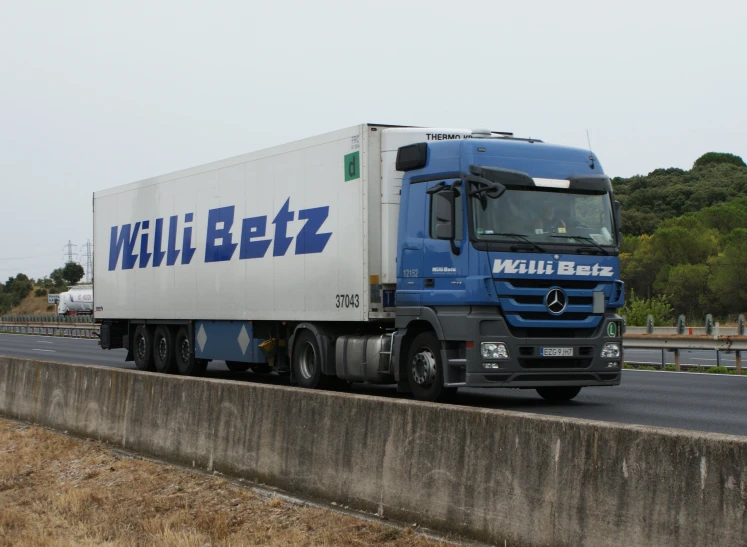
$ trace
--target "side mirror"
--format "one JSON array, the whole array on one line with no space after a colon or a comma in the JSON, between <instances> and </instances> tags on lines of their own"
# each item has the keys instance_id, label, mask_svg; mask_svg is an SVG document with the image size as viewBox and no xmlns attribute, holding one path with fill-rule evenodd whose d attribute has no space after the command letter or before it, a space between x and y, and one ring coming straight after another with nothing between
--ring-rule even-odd
<instances>
[{"instance_id":1,"label":"side mirror","mask_svg":"<svg viewBox=\"0 0 747 547\"><path fill-rule=\"evenodd\" d=\"M442 190L432 195L432 205L434 212L436 223L433 234L435 238L453 240L455 237L455 225L454 221L455 215L455 194L452 188Z\"/></svg>"},{"instance_id":2,"label":"side mirror","mask_svg":"<svg viewBox=\"0 0 747 547\"><path fill-rule=\"evenodd\" d=\"M621 209L621 205L619 201L614 201L614 218L618 239L618 244L621 244L622 240L622 230Z\"/></svg>"}]
</instances>

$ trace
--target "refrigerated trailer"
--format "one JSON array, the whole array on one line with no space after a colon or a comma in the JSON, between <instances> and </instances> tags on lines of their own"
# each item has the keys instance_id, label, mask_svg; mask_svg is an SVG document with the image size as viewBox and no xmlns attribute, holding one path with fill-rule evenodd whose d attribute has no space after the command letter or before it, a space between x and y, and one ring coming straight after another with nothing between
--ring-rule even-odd
<instances>
[{"instance_id":1,"label":"refrigerated trailer","mask_svg":"<svg viewBox=\"0 0 747 547\"><path fill-rule=\"evenodd\" d=\"M615 311L623 305L623 284L619 278L620 211L608 179L594 153L484 130L362 125L94 193L96 321L101 324L101 348L126 348L139 369L199 376L211 360L225 361L230 369L286 374L301 387L317 388L336 382L389 383L421 400L440 400L460 387L533 388L547 399L572 399L583 386L612 386L620 383L622 359L622 321Z\"/></svg>"}]
</instances>

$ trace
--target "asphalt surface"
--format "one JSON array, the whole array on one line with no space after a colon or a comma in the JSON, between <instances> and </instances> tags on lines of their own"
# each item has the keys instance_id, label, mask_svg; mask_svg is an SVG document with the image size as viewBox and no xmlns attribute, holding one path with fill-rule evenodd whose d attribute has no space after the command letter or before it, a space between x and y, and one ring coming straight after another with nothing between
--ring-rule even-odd
<instances>
[{"instance_id":1,"label":"asphalt surface","mask_svg":"<svg viewBox=\"0 0 747 547\"><path fill-rule=\"evenodd\" d=\"M585 389L571 402L549 404L539 397L534 390L498 389L461 389L452 404L633 424L722 433L747 436L747 376L624 370L621 386ZM0 355L64 362L135 369L134 364L124 362L125 350L102 351L95 340L0 334ZM212 362L208 368L207 377L277 384L287 383L287 379L274 375L261 376L250 373L230 373L223 362ZM716 365L716 358L713 351L682 352L682 362L705 365ZM655 350L627 350L626 361L661 363L661 352ZM354 385L351 390L358 393L404 398L409 396L396 393L394 387ZM723 354L722 364L733 364L733 355Z\"/></svg>"}]
</instances>

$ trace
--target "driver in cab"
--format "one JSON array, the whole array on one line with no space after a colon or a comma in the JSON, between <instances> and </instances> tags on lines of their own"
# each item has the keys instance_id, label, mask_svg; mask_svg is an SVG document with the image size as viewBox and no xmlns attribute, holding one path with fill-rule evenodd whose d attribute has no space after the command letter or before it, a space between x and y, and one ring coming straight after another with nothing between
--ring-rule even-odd
<instances>
[{"instance_id":1,"label":"driver in cab","mask_svg":"<svg viewBox=\"0 0 747 547\"><path fill-rule=\"evenodd\" d=\"M542 214L537 220L537 224L535 230L535 234L553 233L566 234L567 225L565 221L559 216L555 206L551 205L545 205L543 208Z\"/></svg>"}]
</instances>

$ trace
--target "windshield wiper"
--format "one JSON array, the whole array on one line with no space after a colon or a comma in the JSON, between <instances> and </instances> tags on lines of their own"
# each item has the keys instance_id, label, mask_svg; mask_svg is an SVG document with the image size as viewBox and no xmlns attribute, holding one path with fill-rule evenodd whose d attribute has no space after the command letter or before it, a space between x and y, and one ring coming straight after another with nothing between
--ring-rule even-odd
<instances>
[{"instance_id":1,"label":"windshield wiper","mask_svg":"<svg viewBox=\"0 0 747 547\"><path fill-rule=\"evenodd\" d=\"M523 241L531 245L536 249L541 252L545 253L547 251L534 242L530 240L522 234L510 233L493 233L485 235L493 235L513 237Z\"/></svg>"},{"instance_id":2,"label":"windshield wiper","mask_svg":"<svg viewBox=\"0 0 747 547\"><path fill-rule=\"evenodd\" d=\"M553 238L571 239L587 241L589 242L600 250L606 255L609 255L609 252L605 249L592 238L587 236L572 236L552 235Z\"/></svg>"}]
</instances>

